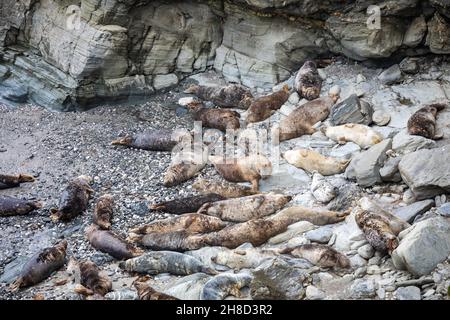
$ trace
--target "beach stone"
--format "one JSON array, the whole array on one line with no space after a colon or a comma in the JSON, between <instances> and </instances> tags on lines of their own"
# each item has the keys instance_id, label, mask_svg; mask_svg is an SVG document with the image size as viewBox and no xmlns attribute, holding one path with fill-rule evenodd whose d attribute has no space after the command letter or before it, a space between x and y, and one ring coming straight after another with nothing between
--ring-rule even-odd
<instances>
[{"instance_id":1,"label":"beach stone","mask_svg":"<svg viewBox=\"0 0 450 320\"><path fill-rule=\"evenodd\" d=\"M415 286L408 286L406 287L402 287L398 288L395 292L396 298L398 300L421 300L421 289Z\"/></svg>"},{"instance_id":2,"label":"beach stone","mask_svg":"<svg viewBox=\"0 0 450 320\"><path fill-rule=\"evenodd\" d=\"M419 201L405 207L401 207L397 209L393 212L396 216L407 222L412 223L417 215L423 214L434 206L434 200L432 200L428 199L428 200Z\"/></svg>"}]
</instances>

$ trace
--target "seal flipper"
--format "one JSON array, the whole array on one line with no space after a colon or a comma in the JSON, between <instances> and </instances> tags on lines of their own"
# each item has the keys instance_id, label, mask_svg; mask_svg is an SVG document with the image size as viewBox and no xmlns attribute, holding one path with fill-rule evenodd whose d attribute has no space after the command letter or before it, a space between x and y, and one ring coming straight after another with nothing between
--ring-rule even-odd
<instances>
[{"instance_id":1,"label":"seal flipper","mask_svg":"<svg viewBox=\"0 0 450 320\"><path fill-rule=\"evenodd\" d=\"M23 277L19 276L9 287L9 290L12 292L16 292L21 288L23 283L24 283Z\"/></svg>"},{"instance_id":2,"label":"seal flipper","mask_svg":"<svg viewBox=\"0 0 450 320\"><path fill-rule=\"evenodd\" d=\"M20 183L27 182L33 182L35 181L35 177L31 176L33 175L23 174L19 174L19 175L18 179Z\"/></svg>"}]
</instances>

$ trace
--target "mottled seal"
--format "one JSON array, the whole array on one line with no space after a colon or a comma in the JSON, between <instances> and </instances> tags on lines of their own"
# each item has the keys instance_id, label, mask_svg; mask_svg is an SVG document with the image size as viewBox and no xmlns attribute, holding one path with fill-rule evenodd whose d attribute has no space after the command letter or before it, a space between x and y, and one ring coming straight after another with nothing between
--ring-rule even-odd
<instances>
[{"instance_id":1,"label":"mottled seal","mask_svg":"<svg viewBox=\"0 0 450 320\"><path fill-rule=\"evenodd\" d=\"M252 190L250 187L228 182L223 180L221 181L217 181L207 180L200 178L193 183L192 187L197 191L203 194L215 193L222 196L226 198L234 198L252 195L258 192Z\"/></svg>"},{"instance_id":2,"label":"mottled seal","mask_svg":"<svg viewBox=\"0 0 450 320\"><path fill-rule=\"evenodd\" d=\"M253 277L249 274L245 273L235 274L229 273L225 273L216 276L207 281L204 286L201 292L200 296L200 300L224 300L227 296L232 295L239 298L241 297L240 289L244 287L249 285Z\"/></svg>"},{"instance_id":3,"label":"mottled seal","mask_svg":"<svg viewBox=\"0 0 450 320\"><path fill-rule=\"evenodd\" d=\"M216 264L223 265L235 270L248 269L252 269L257 267L267 259L271 259L277 255L274 251L269 251L259 250L252 247L243 249L237 248L233 250L228 249L224 249L216 254L216 255L210 259Z\"/></svg>"},{"instance_id":4,"label":"mottled seal","mask_svg":"<svg viewBox=\"0 0 450 320\"><path fill-rule=\"evenodd\" d=\"M130 229L130 237L131 239L133 234L140 234L161 233L185 230L190 233L205 233L219 230L224 228L227 224L218 218L197 213L191 213L175 217L157 221L135 228Z\"/></svg>"},{"instance_id":5,"label":"mottled seal","mask_svg":"<svg viewBox=\"0 0 450 320\"><path fill-rule=\"evenodd\" d=\"M140 149L151 151L170 151L181 141L186 138L190 138L190 134L188 131L179 129L175 130L165 129L155 129L148 131L130 135L126 135L126 136L113 141L112 141L111 145L120 145Z\"/></svg>"},{"instance_id":6,"label":"mottled seal","mask_svg":"<svg viewBox=\"0 0 450 320\"><path fill-rule=\"evenodd\" d=\"M107 230L111 228L111 222L113 215L113 210L114 200L113 195L107 194L100 197L97 202L94 210L93 217L93 222L101 228Z\"/></svg>"},{"instance_id":7,"label":"mottled seal","mask_svg":"<svg viewBox=\"0 0 450 320\"><path fill-rule=\"evenodd\" d=\"M246 197L229 199L212 203L206 203L197 211L199 213L216 217L226 221L237 222L244 222L252 219L261 218L272 214L284 207L291 199L293 197L280 194L269 193L267 194L262 194L247 196Z\"/></svg>"},{"instance_id":8,"label":"mottled seal","mask_svg":"<svg viewBox=\"0 0 450 320\"><path fill-rule=\"evenodd\" d=\"M81 175L70 182L61 195L58 209L55 208L51 209L51 218L54 222L61 221L69 221L79 215L83 213L87 208L89 199L94 190L89 186L92 181L92 177Z\"/></svg>"},{"instance_id":9,"label":"mottled seal","mask_svg":"<svg viewBox=\"0 0 450 320\"><path fill-rule=\"evenodd\" d=\"M326 119L329 115L331 108L339 98L340 93L340 89L333 88L327 97L322 97L306 103L297 108L285 117L281 119L279 127L279 140L282 141L300 137L303 135L311 135L317 131L313 126L317 123Z\"/></svg>"},{"instance_id":10,"label":"mottled seal","mask_svg":"<svg viewBox=\"0 0 450 320\"><path fill-rule=\"evenodd\" d=\"M190 250L196 250L205 246L204 235L198 234L193 234L185 230L180 230L178 231L165 232L157 233L153 233L142 235L135 235L131 238L133 241L153 250L162 250L177 251L182 252Z\"/></svg>"},{"instance_id":11,"label":"mottled seal","mask_svg":"<svg viewBox=\"0 0 450 320\"><path fill-rule=\"evenodd\" d=\"M119 236L110 231L106 230L101 230L97 225L91 225L85 229L87 239L94 248L105 253L106 253L119 260L128 259L141 255L144 252L140 249L135 247L123 239Z\"/></svg>"},{"instance_id":12,"label":"mottled seal","mask_svg":"<svg viewBox=\"0 0 450 320\"><path fill-rule=\"evenodd\" d=\"M422 136L429 139L439 139L443 137L443 135L436 135L436 119L437 113L447 107L449 105L442 103L434 103L436 104L431 104L420 109L411 116L407 123L408 133L411 135L417 135Z\"/></svg>"},{"instance_id":13,"label":"mottled seal","mask_svg":"<svg viewBox=\"0 0 450 320\"><path fill-rule=\"evenodd\" d=\"M243 86L234 84L231 84L226 86L221 87L207 86L195 85L191 85L189 88L185 90L185 93L189 93L195 95L202 100L211 101L217 106L229 108L248 109L253 98L251 92Z\"/></svg>"},{"instance_id":14,"label":"mottled seal","mask_svg":"<svg viewBox=\"0 0 450 320\"><path fill-rule=\"evenodd\" d=\"M52 247L46 248L32 256L23 267L17 279L12 283L10 287L13 292L23 287L26 287L34 285L46 279L55 271L62 267L65 262L67 246L68 244L66 240L64 240Z\"/></svg>"},{"instance_id":15,"label":"mottled seal","mask_svg":"<svg viewBox=\"0 0 450 320\"><path fill-rule=\"evenodd\" d=\"M344 172L347 166L350 162L350 160L340 160L336 158L326 157L315 151L306 149L298 149L296 150L289 150L283 154L283 158L289 163L294 166L305 170L311 173L315 172L315 171L325 176L338 174Z\"/></svg>"},{"instance_id":16,"label":"mottled seal","mask_svg":"<svg viewBox=\"0 0 450 320\"><path fill-rule=\"evenodd\" d=\"M151 205L150 209L154 210L167 212L173 214L179 214L196 212L200 207L206 203L224 200L225 198L217 194L209 193L211 194L191 196L158 203Z\"/></svg>"},{"instance_id":17,"label":"mottled seal","mask_svg":"<svg viewBox=\"0 0 450 320\"><path fill-rule=\"evenodd\" d=\"M320 76L317 69L316 62L308 60L303 65L297 73L294 82L294 87L300 97L304 98L308 100L313 100L319 98L322 86L323 79Z\"/></svg>"},{"instance_id":18,"label":"mottled seal","mask_svg":"<svg viewBox=\"0 0 450 320\"><path fill-rule=\"evenodd\" d=\"M25 174L12 175L0 174L0 190L3 189L12 188L20 186L21 183L28 182L34 182L35 178L31 175Z\"/></svg>"},{"instance_id":19,"label":"mottled seal","mask_svg":"<svg viewBox=\"0 0 450 320\"><path fill-rule=\"evenodd\" d=\"M286 84L282 89L273 93L269 95L254 99L250 106L248 110L246 119L247 123L253 123L262 121L268 118L277 110L281 108L284 103L288 100L290 94L289 92L289 88Z\"/></svg>"},{"instance_id":20,"label":"mottled seal","mask_svg":"<svg viewBox=\"0 0 450 320\"><path fill-rule=\"evenodd\" d=\"M12 197L6 196L0 196L0 217L12 216L17 215L24 215L42 207L42 203L38 201L20 199Z\"/></svg>"},{"instance_id":21,"label":"mottled seal","mask_svg":"<svg viewBox=\"0 0 450 320\"><path fill-rule=\"evenodd\" d=\"M292 255L295 257L306 259L315 265L326 268L330 267L349 268L350 266L350 260L346 256L327 245L317 244L306 244L291 248L286 248L281 250L280 253L284 254L287 253Z\"/></svg>"},{"instance_id":22,"label":"mottled seal","mask_svg":"<svg viewBox=\"0 0 450 320\"><path fill-rule=\"evenodd\" d=\"M143 274L156 275L162 273L169 273L175 275L187 275L200 272L208 274L217 274L217 272L204 264L200 261L192 256L177 252L167 251L157 251L146 253L138 257L123 261L119 264L120 268L130 272L135 272Z\"/></svg>"},{"instance_id":23,"label":"mottled seal","mask_svg":"<svg viewBox=\"0 0 450 320\"><path fill-rule=\"evenodd\" d=\"M174 297L157 291L153 288L144 282L135 282L134 285L138 292L139 301L140 300L180 300Z\"/></svg>"},{"instance_id":24,"label":"mottled seal","mask_svg":"<svg viewBox=\"0 0 450 320\"><path fill-rule=\"evenodd\" d=\"M350 214L348 210L344 212L329 211L325 211L313 209L301 206L293 206L286 208L281 211L272 217L275 219L285 219L290 220L290 224L295 223L301 221L307 221L317 226L321 226L329 224L334 224L343 221L348 214Z\"/></svg>"},{"instance_id":25,"label":"mottled seal","mask_svg":"<svg viewBox=\"0 0 450 320\"><path fill-rule=\"evenodd\" d=\"M96 295L104 296L112 290L112 283L108 277L100 274L100 272L96 264L91 261L87 260L79 263L80 273L80 282L81 286L78 286L74 291L78 293L84 295Z\"/></svg>"},{"instance_id":26,"label":"mottled seal","mask_svg":"<svg viewBox=\"0 0 450 320\"><path fill-rule=\"evenodd\" d=\"M202 127L209 128L217 129L224 132L228 129L236 130L240 128L240 115L238 112L226 109L209 108L205 108L201 102L193 102L187 105L187 107L193 114L194 121L201 121Z\"/></svg>"},{"instance_id":27,"label":"mottled seal","mask_svg":"<svg viewBox=\"0 0 450 320\"><path fill-rule=\"evenodd\" d=\"M366 148L376 144L383 140L383 136L371 128L365 125L349 123L350 124L339 125L341 126L328 127L323 129L324 134L329 138L341 144L345 144L347 142L353 142L357 144L362 148Z\"/></svg>"},{"instance_id":28,"label":"mottled seal","mask_svg":"<svg viewBox=\"0 0 450 320\"><path fill-rule=\"evenodd\" d=\"M220 156L210 156L209 159L223 178L231 182L248 182L252 183L252 191L259 191L259 183L260 179L270 176L272 173L272 165L269 159L262 155L250 155L250 156L234 159L225 159Z\"/></svg>"}]
</instances>

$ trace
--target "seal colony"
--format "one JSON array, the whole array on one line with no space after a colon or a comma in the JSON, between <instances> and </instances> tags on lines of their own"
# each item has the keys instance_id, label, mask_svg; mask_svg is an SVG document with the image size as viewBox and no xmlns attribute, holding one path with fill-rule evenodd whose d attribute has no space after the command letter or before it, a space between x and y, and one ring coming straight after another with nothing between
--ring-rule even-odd
<instances>
[{"instance_id":1,"label":"seal colony","mask_svg":"<svg viewBox=\"0 0 450 320\"><path fill-rule=\"evenodd\" d=\"M122 271L132 274L156 275L164 273L182 276L202 276L204 280L199 293L199 299L224 299L230 295L241 298L241 289L252 283L252 275L245 271L234 274L230 272L220 273L227 268L238 270L258 267L265 261L280 257L301 260L321 268L349 269L355 267L346 255L325 244L295 242L296 238L290 238L286 245L279 245L277 236L288 236L292 225L296 228L293 234L302 228L309 231L321 226L339 223L348 218L351 211L355 209L354 219L369 244L379 252L391 254L399 244L399 234L410 225L380 208L355 208L345 211L320 210L289 203L291 196L273 192L260 193L260 181L271 176L273 170L271 161L263 154L249 155L227 159L221 156L210 155L210 146L201 144L199 149L186 152L175 151L175 156L162 178L164 186L169 188L192 179L208 165L208 159L223 180L211 181L204 178L197 179L191 186L201 195L181 197L168 201L157 196L149 210L177 215L130 228L127 238L113 229L114 195L105 194L98 198L92 213L92 224L85 229L85 236L92 248L105 253L117 260ZM333 127L323 126L322 122L328 118L331 109L340 98L340 88L331 88L328 96L320 97L322 82L314 62L308 60L295 77L294 90L309 101L296 107L293 112L281 118L278 129L281 141L321 132L328 138L339 143L354 142L362 148L368 148L382 141L384 136L368 126L350 123ZM206 108L202 101L197 101L186 104L194 120L202 120L203 126L223 131L241 128L239 112L221 108L235 108L247 110L246 121L250 123L266 120L288 100L290 92L288 86L262 97L255 97L243 86L208 87L193 85L185 93L194 94L201 100L211 102L220 108ZM290 149L282 155L290 165L303 169L314 178L310 191L317 201L325 204L331 202L340 192L323 177L342 173L351 160L330 157L309 149ZM65 265L68 242L64 240L51 247L42 250L31 257L11 286L14 291L43 281ZM52 208L50 216L54 222L68 222L88 211L90 199L94 192L91 177L81 175L71 180L61 194L58 208ZM112 141L112 145L141 149L146 151L171 152L192 138L191 132L159 129L128 135ZM93 261L82 261L75 264L79 274L79 279L74 291L90 299L101 299L106 296L121 297L121 291L112 291L111 281ZM437 113L448 106L444 104L432 104L421 109L408 120L408 132L438 140L435 127ZM1 196L0 201L0 217L27 214L42 207L42 202ZM178 295L172 296L147 283L150 278L140 277L126 295L141 300L176 300ZM17 187L26 182L34 182L34 176L24 175L0 175L0 189ZM197 257L193 252L207 249L217 249L210 260Z\"/></svg>"}]
</instances>

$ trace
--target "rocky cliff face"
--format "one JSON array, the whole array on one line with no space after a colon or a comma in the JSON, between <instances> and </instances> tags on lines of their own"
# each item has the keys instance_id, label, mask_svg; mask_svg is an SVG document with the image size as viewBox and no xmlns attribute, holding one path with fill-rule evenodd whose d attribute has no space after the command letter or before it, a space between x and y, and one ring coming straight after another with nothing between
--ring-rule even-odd
<instances>
[{"instance_id":1,"label":"rocky cliff face","mask_svg":"<svg viewBox=\"0 0 450 320\"><path fill-rule=\"evenodd\" d=\"M0 95L2 99L17 102L29 101L52 108L65 110L78 106L86 106L108 99L124 99L149 95L155 91L173 86L186 76L213 67L224 74L228 81L241 83L250 87L270 87L293 74L306 59L340 53L356 60L425 54L429 52L440 54L450 54L450 0L415 0L385 1L369 0L331 0L323 1L301 0L211 0L207 1L93 0L2 0L0 4Z\"/></svg>"}]
</instances>

